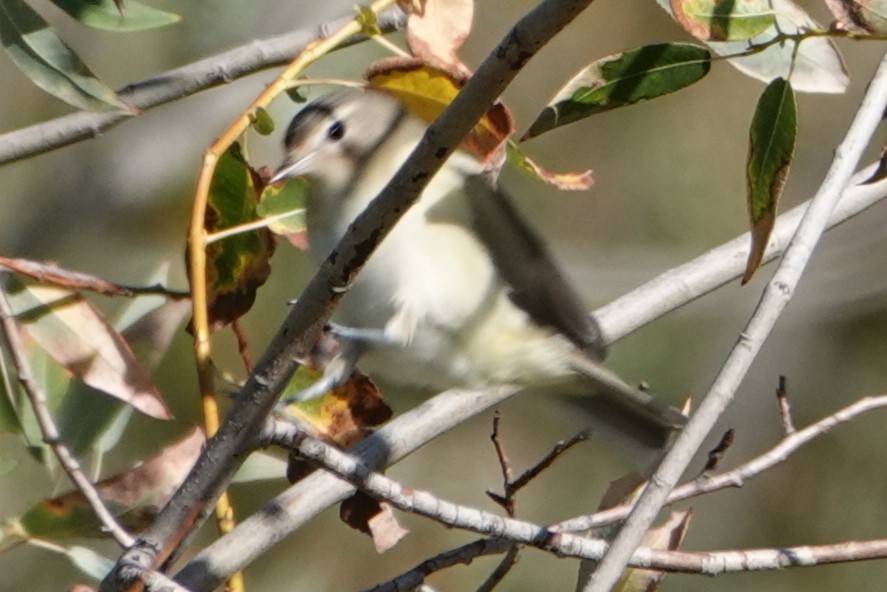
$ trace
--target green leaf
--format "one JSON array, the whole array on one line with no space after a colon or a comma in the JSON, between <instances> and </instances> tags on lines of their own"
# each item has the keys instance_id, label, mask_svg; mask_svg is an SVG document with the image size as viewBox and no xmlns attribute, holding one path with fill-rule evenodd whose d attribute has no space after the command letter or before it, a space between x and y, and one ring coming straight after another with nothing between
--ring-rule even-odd
<instances>
[{"instance_id":1,"label":"green leaf","mask_svg":"<svg viewBox=\"0 0 887 592\"><path fill-rule=\"evenodd\" d=\"M308 99L303 93L302 87L294 86L286 89L286 94L291 101L297 104L302 104L307 103Z\"/></svg>"},{"instance_id":2,"label":"green leaf","mask_svg":"<svg viewBox=\"0 0 887 592\"><path fill-rule=\"evenodd\" d=\"M250 115L250 123L257 133L267 136L274 132L275 124L273 119L266 109L258 107L255 112L256 113Z\"/></svg>"},{"instance_id":3,"label":"green leaf","mask_svg":"<svg viewBox=\"0 0 887 592\"><path fill-rule=\"evenodd\" d=\"M127 109L114 92L95 77L86 66L56 35L42 18L21 0L0 0L0 40L8 54L17 67L39 87L60 99L76 107L89 110L105 110L111 108Z\"/></svg>"},{"instance_id":4,"label":"green leaf","mask_svg":"<svg viewBox=\"0 0 887 592\"><path fill-rule=\"evenodd\" d=\"M702 40L728 41L746 40L763 32L776 22L769 0L746 0L730 2L721 0L670 0L670 5L676 19L688 33Z\"/></svg>"},{"instance_id":5,"label":"green leaf","mask_svg":"<svg viewBox=\"0 0 887 592\"><path fill-rule=\"evenodd\" d=\"M308 186L307 182L301 178L294 178L282 183L266 186L261 194L256 213L263 218L269 219L268 227L272 232L290 237L292 235L301 235L306 231L305 208Z\"/></svg>"},{"instance_id":6,"label":"green leaf","mask_svg":"<svg viewBox=\"0 0 887 592\"><path fill-rule=\"evenodd\" d=\"M777 205L787 178L794 151L797 129L797 109L795 96L790 83L780 77L769 84L759 99L750 129L750 141L747 168L747 197L752 239L751 249L742 283L749 281L761 262L775 221Z\"/></svg>"},{"instance_id":7,"label":"green leaf","mask_svg":"<svg viewBox=\"0 0 887 592\"><path fill-rule=\"evenodd\" d=\"M56 415L56 421L63 440L75 454L81 455L92 450L98 440L102 438L123 410L129 406L113 397L104 396L102 392L78 380L72 380L61 402Z\"/></svg>"},{"instance_id":8,"label":"green leaf","mask_svg":"<svg viewBox=\"0 0 887 592\"><path fill-rule=\"evenodd\" d=\"M130 469L97 482L96 489L110 511L118 517L124 527L133 530L140 530L146 527L185 479L205 444L205 439L200 429L193 429L188 435ZM45 499L33 505L16 520L7 520L18 525L23 537L45 538L54 540L70 537L106 537L107 533L94 513L91 506L79 490L73 490L51 498Z\"/></svg>"},{"instance_id":9,"label":"green leaf","mask_svg":"<svg viewBox=\"0 0 887 592\"><path fill-rule=\"evenodd\" d=\"M0 431L12 433L22 433L22 426L16 408L15 402L19 399L18 395L20 391L19 386L14 375L14 371L10 364L4 351L0 350Z\"/></svg>"},{"instance_id":10,"label":"green leaf","mask_svg":"<svg viewBox=\"0 0 887 592\"><path fill-rule=\"evenodd\" d=\"M207 248L207 284L209 304L210 326L216 330L245 314L254 304L257 289L264 284L270 274L270 259L274 250L274 239L267 227L238 233L211 243ZM257 216L256 208L258 199L257 186L262 182L260 176L246 163L239 144L235 142L219 159L211 182L205 221L205 228L208 234L256 221Z\"/></svg>"},{"instance_id":11,"label":"green leaf","mask_svg":"<svg viewBox=\"0 0 887 592\"><path fill-rule=\"evenodd\" d=\"M28 335L23 335L25 354L34 382L47 398L47 405L50 412L56 412L66 397L72 381L71 375ZM54 456L45 454L47 446L43 441L43 436L32 407L22 387L17 385L14 394L14 402L22 427L22 432L30 454L37 460L45 465L52 474L54 467Z\"/></svg>"},{"instance_id":12,"label":"green leaf","mask_svg":"<svg viewBox=\"0 0 887 592\"><path fill-rule=\"evenodd\" d=\"M119 32L127 32L145 30L169 25L180 21L181 17L176 14L156 9L134 0L126 0L122 14L113 0L50 0L59 8L83 24L98 29Z\"/></svg>"},{"instance_id":13,"label":"green leaf","mask_svg":"<svg viewBox=\"0 0 887 592\"><path fill-rule=\"evenodd\" d=\"M540 114L521 140L525 140L550 130L604 111L629 105L676 91L693 83L704 77L710 70L710 53L703 47L692 44L673 43L645 46L610 56L594 62L575 75L554 97Z\"/></svg>"}]
</instances>

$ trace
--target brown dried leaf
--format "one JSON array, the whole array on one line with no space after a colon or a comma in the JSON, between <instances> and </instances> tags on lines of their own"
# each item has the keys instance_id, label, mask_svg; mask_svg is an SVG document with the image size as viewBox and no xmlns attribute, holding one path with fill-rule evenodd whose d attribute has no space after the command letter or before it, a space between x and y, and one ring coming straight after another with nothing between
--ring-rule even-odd
<instances>
[{"instance_id":1,"label":"brown dried leaf","mask_svg":"<svg viewBox=\"0 0 887 592\"><path fill-rule=\"evenodd\" d=\"M378 553L382 553L392 548L409 533L409 530L401 526L397 521L392 508L388 502L380 502L362 492L358 492L353 496L343 501L340 507L340 519L351 527L371 537Z\"/></svg>"},{"instance_id":2,"label":"brown dried leaf","mask_svg":"<svg viewBox=\"0 0 887 592\"><path fill-rule=\"evenodd\" d=\"M538 180L565 191L581 191L589 189L594 183L592 171L560 173L549 171L537 163L521 151L512 141L508 146L507 154L509 159L520 169L528 173Z\"/></svg>"},{"instance_id":3,"label":"brown dried leaf","mask_svg":"<svg viewBox=\"0 0 887 592\"><path fill-rule=\"evenodd\" d=\"M642 545L653 549L672 550L679 549L686 535L691 516L691 510L677 512L673 512L664 524L652 529L645 534ZM654 592L658 590L659 584L666 575L665 571L631 568L626 571L618 585L614 588L614 592Z\"/></svg>"},{"instance_id":4,"label":"brown dried leaf","mask_svg":"<svg viewBox=\"0 0 887 592\"><path fill-rule=\"evenodd\" d=\"M129 404L143 413L159 419L170 419L172 416L150 378L135 358L128 344L94 307L78 293L52 286L23 283L11 276L10 285L14 309L26 332L56 361L89 385Z\"/></svg>"},{"instance_id":5,"label":"brown dried leaf","mask_svg":"<svg viewBox=\"0 0 887 592\"><path fill-rule=\"evenodd\" d=\"M365 438L370 428L385 422L392 416L393 412L383 400L380 392L370 378L356 370L346 383L323 396L312 400L288 405L286 411L314 430L314 436L332 444L346 448L352 446ZM319 380L322 375L322 371L305 366L301 366L287 387L287 392L296 392ZM314 468L296 455L290 455L287 467L287 478L292 484L313 472Z\"/></svg>"}]
</instances>

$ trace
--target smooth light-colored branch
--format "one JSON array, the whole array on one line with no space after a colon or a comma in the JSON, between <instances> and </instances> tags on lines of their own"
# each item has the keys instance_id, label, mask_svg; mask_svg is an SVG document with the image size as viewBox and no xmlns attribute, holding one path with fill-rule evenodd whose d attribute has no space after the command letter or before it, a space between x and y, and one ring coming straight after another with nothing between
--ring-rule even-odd
<instances>
[{"instance_id":1,"label":"smooth light-colored branch","mask_svg":"<svg viewBox=\"0 0 887 592\"><path fill-rule=\"evenodd\" d=\"M668 505L726 488L742 487L746 482L786 460L801 447L835 427L865 413L887 407L887 394L863 398L849 405L805 428L788 434L773 448L733 469L718 474L703 476L683 484L673 489L666 501ZM567 520L552 526L552 530L563 532L581 532L622 521L629 513L631 505L620 505L588 515Z\"/></svg>"},{"instance_id":2,"label":"smooth light-colored branch","mask_svg":"<svg viewBox=\"0 0 887 592\"><path fill-rule=\"evenodd\" d=\"M609 592L619 579L622 571L692 458L720 416L732 400L738 387L767 337L789 301L841 195L849 183L863 152L887 108L887 55L885 55L871 82L848 132L836 151L835 156L824 180L805 213L773 277L766 287L760 302L708 392L653 476L601 562L585 586L586 592Z\"/></svg>"},{"instance_id":3,"label":"smooth light-colored branch","mask_svg":"<svg viewBox=\"0 0 887 592\"><path fill-rule=\"evenodd\" d=\"M20 383L27 396L41 432L44 443L55 453L60 465L77 488L83 495L108 533L124 548L131 546L135 538L123 528L105 505L93 483L87 478L76 458L63 441L50 411L45 393L35 383L14 316L4 285L4 274L0 274L0 319L6 344Z\"/></svg>"},{"instance_id":4,"label":"smooth light-colored branch","mask_svg":"<svg viewBox=\"0 0 887 592\"><path fill-rule=\"evenodd\" d=\"M310 43L319 39L324 39L350 21L348 17L263 40L253 41L247 44L166 72L122 88L117 92L124 102L142 111L224 84L266 68L287 63ZM93 112L81 111L0 135L0 165L43 153L97 136L119 123L132 117L133 113L127 110L105 112ZM383 33L403 28L405 17L399 9L380 14L378 24ZM349 44L361 41L360 37L352 39Z\"/></svg>"},{"instance_id":5,"label":"smooth light-colored branch","mask_svg":"<svg viewBox=\"0 0 887 592\"><path fill-rule=\"evenodd\" d=\"M617 341L658 318L687 304L742 276L746 266L750 245L749 233L743 235L710 250L688 262L665 272L634 290L599 308L594 314L604 335L604 342L608 344ZM878 163L872 163L853 176L850 185L845 189L837 206L829 217L827 225L830 229L861 213L887 197L887 179L869 184L864 183L878 168ZM761 266L782 256L810 203L809 200L778 216Z\"/></svg>"},{"instance_id":6,"label":"smooth light-colored branch","mask_svg":"<svg viewBox=\"0 0 887 592\"><path fill-rule=\"evenodd\" d=\"M269 502L258 512L242 520L231 533L218 539L205 548L184 567L175 579L187 587L196 591L211 590L224 581L228 574L243 569L325 509L351 495L355 491L351 485L326 471L317 471L292 486ZM499 387L482 392L452 390L437 396L398 416L349 451L350 455L369 467L379 468L393 464L431 440L486 409L496 405L514 394L517 389L506 387Z\"/></svg>"},{"instance_id":7,"label":"smooth light-colored branch","mask_svg":"<svg viewBox=\"0 0 887 592\"><path fill-rule=\"evenodd\" d=\"M310 436L291 425L280 422L277 427L275 440L287 444L300 455L377 499L387 501L401 510L430 518L448 527L463 529L532 546L563 556L598 560L608 546L605 540L563 533L556 533L546 527L446 501L427 492L407 487L373 470L354 456ZM778 569L789 566L808 566L887 557L887 538L866 541L845 541L836 544L773 549L747 549L705 552L666 551L647 548L637 549L627 562L632 566L670 571L714 575L729 572Z\"/></svg>"}]
</instances>

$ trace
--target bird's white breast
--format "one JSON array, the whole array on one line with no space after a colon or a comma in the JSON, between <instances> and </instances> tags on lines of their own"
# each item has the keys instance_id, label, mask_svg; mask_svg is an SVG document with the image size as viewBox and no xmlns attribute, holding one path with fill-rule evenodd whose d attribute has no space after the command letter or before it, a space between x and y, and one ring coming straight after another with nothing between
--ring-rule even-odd
<instances>
[{"instance_id":1,"label":"bird's white breast","mask_svg":"<svg viewBox=\"0 0 887 592\"><path fill-rule=\"evenodd\" d=\"M336 320L352 327L384 330L387 337L404 345L368 348L359 365L372 375L377 373L399 382L434 388L482 385L505 382L535 382L567 373L568 341L530 323L526 313L514 305L484 246L473 234L470 208L462 191L465 169L480 168L469 156L457 153L432 179L418 202L405 214L370 259L340 304ZM318 187L309 198L308 231L313 252L322 260L331 252L351 222L383 188L415 146L425 127L420 122L408 119L395 131L396 135L377 150L347 196L331 194Z\"/></svg>"}]
</instances>

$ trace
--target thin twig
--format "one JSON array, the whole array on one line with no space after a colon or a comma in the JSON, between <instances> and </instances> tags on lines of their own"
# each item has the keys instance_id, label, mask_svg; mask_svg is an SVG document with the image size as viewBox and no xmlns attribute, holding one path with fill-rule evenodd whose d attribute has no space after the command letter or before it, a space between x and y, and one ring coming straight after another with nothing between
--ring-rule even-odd
<instances>
[{"instance_id":1,"label":"thin twig","mask_svg":"<svg viewBox=\"0 0 887 592\"><path fill-rule=\"evenodd\" d=\"M483 538L439 554L422 562L406 572L384 583L365 590L364 592L400 592L417 588L429 575L447 568L462 564L467 565L479 557L504 553L515 545L510 541L494 538Z\"/></svg>"},{"instance_id":2,"label":"thin twig","mask_svg":"<svg viewBox=\"0 0 887 592\"><path fill-rule=\"evenodd\" d=\"M372 470L358 459L303 432L291 424L280 422L278 439L292 443L292 448L302 456L375 498L387 501L399 509L433 519L447 526L512 540L563 556L587 559L600 559L608 547L606 540L554 532L550 529L524 521L495 515L473 508L452 503L426 492L406 487ZM851 561L887 558L887 538L864 541L847 541L826 545L696 552L674 551L639 547L630 557L627 565L640 568L710 575L732 572L781 569L790 566L808 566Z\"/></svg>"},{"instance_id":3,"label":"thin twig","mask_svg":"<svg viewBox=\"0 0 887 592\"><path fill-rule=\"evenodd\" d=\"M525 486L547 468L564 453L576 445L589 439L589 432L583 431L566 440L557 442L551 451L540 461L517 478L510 486L510 494L516 493Z\"/></svg>"},{"instance_id":4,"label":"thin twig","mask_svg":"<svg viewBox=\"0 0 887 592\"><path fill-rule=\"evenodd\" d=\"M124 102L141 112L175 100L234 81L263 69L288 63L310 43L327 37L353 19L342 18L324 24L312 26L272 38L256 41L131 84L119 90L118 94ZM80 111L45 122L0 135L0 165L26 158L98 136L117 124L130 119L134 113L127 110L91 112ZM401 11L393 10L380 15L375 24L384 32L390 32L404 27L405 17ZM364 37L354 37L341 47L364 41Z\"/></svg>"},{"instance_id":5,"label":"thin twig","mask_svg":"<svg viewBox=\"0 0 887 592\"><path fill-rule=\"evenodd\" d=\"M102 500L97 490L84 473L78 461L61 439L60 433L49 410L46 394L36 384L19 334L20 328L15 320L2 277L0 273L0 322L3 328L3 335L20 383L31 405L32 410L36 418L45 444L52 449L60 465L90 505L108 533L124 548L130 547L135 539L121 526Z\"/></svg>"},{"instance_id":6,"label":"thin twig","mask_svg":"<svg viewBox=\"0 0 887 592\"><path fill-rule=\"evenodd\" d=\"M511 548L507 551L506 555L500 562L494 570L477 589L477 592L491 592L505 577L518 562L521 549L520 545L512 544Z\"/></svg>"},{"instance_id":7,"label":"thin twig","mask_svg":"<svg viewBox=\"0 0 887 592\"><path fill-rule=\"evenodd\" d=\"M704 476L710 474L716 470L718 465L727 451L732 445L734 441L735 433L732 427L724 433L718 443L713 449L709 451L707 462L700 472L700 476Z\"/></svg>"},{"instance_id":8,"label":"thin twig","mask_svg":"<svg viewBox=\"0 0 887 592\"><path fill-rule=\"evenodd\" d=\"M776 392L777 401L779 413L782 421L784 431L788 436L796 431L792 417L791 410L791 404L788 396L787 385L787 378L781 374Z\"/></svg>"},{"instance_id":9,"label":"thin twig","mask_svg":"<svg viewBox=\"0 0 887 592\"><path fill-rule=\"evenodd\" d=\"M249 341L241 326L239 320L235 319L231 324L232 330L236 338L239 353L244 364L245 369L247 373L253 372L254 364L249 352Z\"/></svg>"},{"instance_id":10,"label":"thin twig","mask_svg":"<svg viewBox=\"0 0 887 592\"><path fill-rule=\"evenodd\" d=\"M759 304L729 355L714 383L656 471L598 567L583 589L587 592L609 592L619 579L624 568L695 453L730 402L765 340L786 307L826 226L831 213L848 184L863 152L887 107L887 55L885 55L870 84L847 135L837 149L831 166L817 194L813 199L773 277L766 287Z\"/></svg>"},{"instance_id":11,"label":"thin twig","mask_svg":"<svg viewBox=\"0 0 887 592\"><path fill-rule=\"evenodd\" d=\"M489 497L504 509L509 516L514 517L516 508L514 499L509 493L509 488L513 477L511 467L500 432L501 420L501 415L497 409L493 414L492 432L490 438L494 446L503 481L503 485L504 495L500 495L490 491L486 492Z\"/></svg>"},{"instance_id":12,"label":"thin twig","mask_svg":"<svg viewBox=\"0 0 887 592\"><path fill-rule=\"evenodd\" d=\"M865 413L887 407L887 394L863 398L829 415L805 428L787 435L773 448L729 471L714 475L705 475L677 487L669 494L666 503L670 505L688 499L727 488L741 487L748 481L789 458L794 452L814 439L825 434L832 429ZM563 532L582 532L624 520L631 509L631 505L622 505L598 512L592 515L574 518L552 526L552 530Z\"/></svg>"},{"instance_id":13,"label":"thin twig","mask_svg":"<svg viewBox=\"0 0 887 592\"><path fill-rule=\"evenodd\" d=\"M144 295L160 295L175 301L191 297L188 292L172 290L159 285L149 286L129 286L112 282L91 274L65 269L52 262L45 262L19 258L9 258L0 256L0 267L31 278L41 283L53 284L68 289L92 291L104 295L130 297Z\"/></svg>"}]
</instances>

